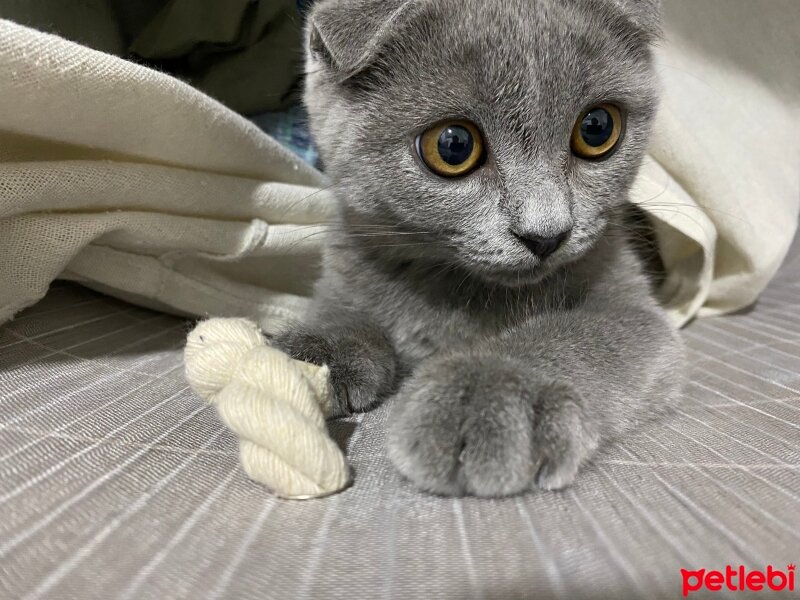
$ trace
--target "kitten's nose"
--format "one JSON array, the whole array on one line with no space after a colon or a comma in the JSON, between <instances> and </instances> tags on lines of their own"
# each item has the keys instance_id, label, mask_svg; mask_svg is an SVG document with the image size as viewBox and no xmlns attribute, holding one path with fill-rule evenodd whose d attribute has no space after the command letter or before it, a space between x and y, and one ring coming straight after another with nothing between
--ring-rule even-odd
<instances>
[{"instance_id":1,"label":"kitten's nose","mask_svg":"<svg viewBox=\"0 0 800 600\"><path fill-rule=\"evenodd\" d=\"M545 259L556 251L568 236L571 230L565 231L553 237L544 237L532 234L524 234L518 233L512 230L512 234L521 242L535 255L541 259Z\"/></svg>"}]
</instances>

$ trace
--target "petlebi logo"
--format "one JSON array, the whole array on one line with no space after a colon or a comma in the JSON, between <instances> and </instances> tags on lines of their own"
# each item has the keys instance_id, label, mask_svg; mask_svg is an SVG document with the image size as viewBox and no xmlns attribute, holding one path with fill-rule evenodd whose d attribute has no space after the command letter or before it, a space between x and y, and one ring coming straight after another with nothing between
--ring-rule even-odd
<instances>
[{"instance_id":1,"label":"petlebi logo","mask_svg":"<svg viewBox=\"0 0 800 600\"><path fill-rule=\"evenodd\" d=\"M687 597L691 593L703 590L715 592L724 590L735 591L795 591L795 564L789 564L784 571L769 564L765 570L749 570L740 564L737 568L728 564L724 570L708 570L704 569L694 570L681 569L683 597Z\"/></svg>"}]
</instances>

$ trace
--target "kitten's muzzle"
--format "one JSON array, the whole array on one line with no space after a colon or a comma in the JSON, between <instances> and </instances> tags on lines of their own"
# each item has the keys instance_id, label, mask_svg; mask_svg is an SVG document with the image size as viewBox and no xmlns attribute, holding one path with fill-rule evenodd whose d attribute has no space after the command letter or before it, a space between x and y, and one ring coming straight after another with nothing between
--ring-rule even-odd
<instances>
[{"instance_id":1,"label":"kitten's muzzle","mask_svg":"<svg viewBox=\"0 0 800 600\"><path fill-rule=\"evenodd\" d=\"M557 236L549 237L545 237L528 233L521 233L511 230L511 233L533 254L542 260L553 254L563 243L567 239L572 229L561 232Z\"/></svg>"}]
</instances>

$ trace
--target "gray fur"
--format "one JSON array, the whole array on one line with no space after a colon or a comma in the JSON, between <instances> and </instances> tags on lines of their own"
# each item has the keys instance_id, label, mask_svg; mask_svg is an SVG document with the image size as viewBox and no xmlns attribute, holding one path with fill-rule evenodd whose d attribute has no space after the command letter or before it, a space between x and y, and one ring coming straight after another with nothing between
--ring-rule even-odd
<instances>
[{"instance_id":1,"label":"gray fur","mask_svg":"<svg viewBox=\"0 0 800 600\"><path fill-rule=\"evenodd\" d=\"M312 12L308 28L308 71L306 97L313 130L341 207L341 220L331 228L329 248L311 312L304 323L281 336L277 342L297 357L330 366L337 394L337 415L365 409L396 392L389 428L388 454L399 471L424 490L442 494L509 495L532 488L557 489L569 485L596 449L664 411L681 388L682 343L653 298L640 260L630 246L622 218L629 190L645 150L657 101L649 44L657 33L657 3L638 0L320 0ZM489 147L488 162L467 178L447 180L434 176L418 161L413 143L417 134L441 120L467 117L483 130ZM623 141L612 156L594 163L575 158L569 151L570 130L583 109L606 100L623 106L628 119ZM546 237L572 226L572 235L554 255L542 262L509 232L517 228Z\"/></svg>"}]
</instances>

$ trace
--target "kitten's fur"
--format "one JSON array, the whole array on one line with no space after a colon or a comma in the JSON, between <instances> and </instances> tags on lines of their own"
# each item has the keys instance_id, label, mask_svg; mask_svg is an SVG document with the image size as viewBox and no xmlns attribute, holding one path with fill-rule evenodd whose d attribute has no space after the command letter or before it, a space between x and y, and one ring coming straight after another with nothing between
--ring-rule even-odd
<instances>
[{"instance_id":1,"label":"kitten's fur","mask_svg":"<svg viewBox=\"0 0 800 600\"><path fill-rule=\"evenodd\" d=\"M557 489L569 485L598 447L662 412L680 389L683 351L679 338L652 297L640 262L629 246L619 219L647 141L657 101L649 44L657 33L657 0L319 0L308 20L307 101L313 130L341 207L341 223L334 229L312 309L305 322L282 335L277 343L299 359L330 365L339 415L366 410L395 392L388 437L388 454L400 472L422 489L442 494L508 495L532 488ZM414 139L423 130L447 118L466 118L479 125L489 146L488 160L478 171L463 179L442 179L430 173L415 156ZM628 118L623 140L610 158L594 162L578 159L569 152L572 125L588 106L609 100L623 106ZM546 236L572 226L571 238L551 257L541 262L508 230L521 228Z\"/></svg>"}]
</instances>

